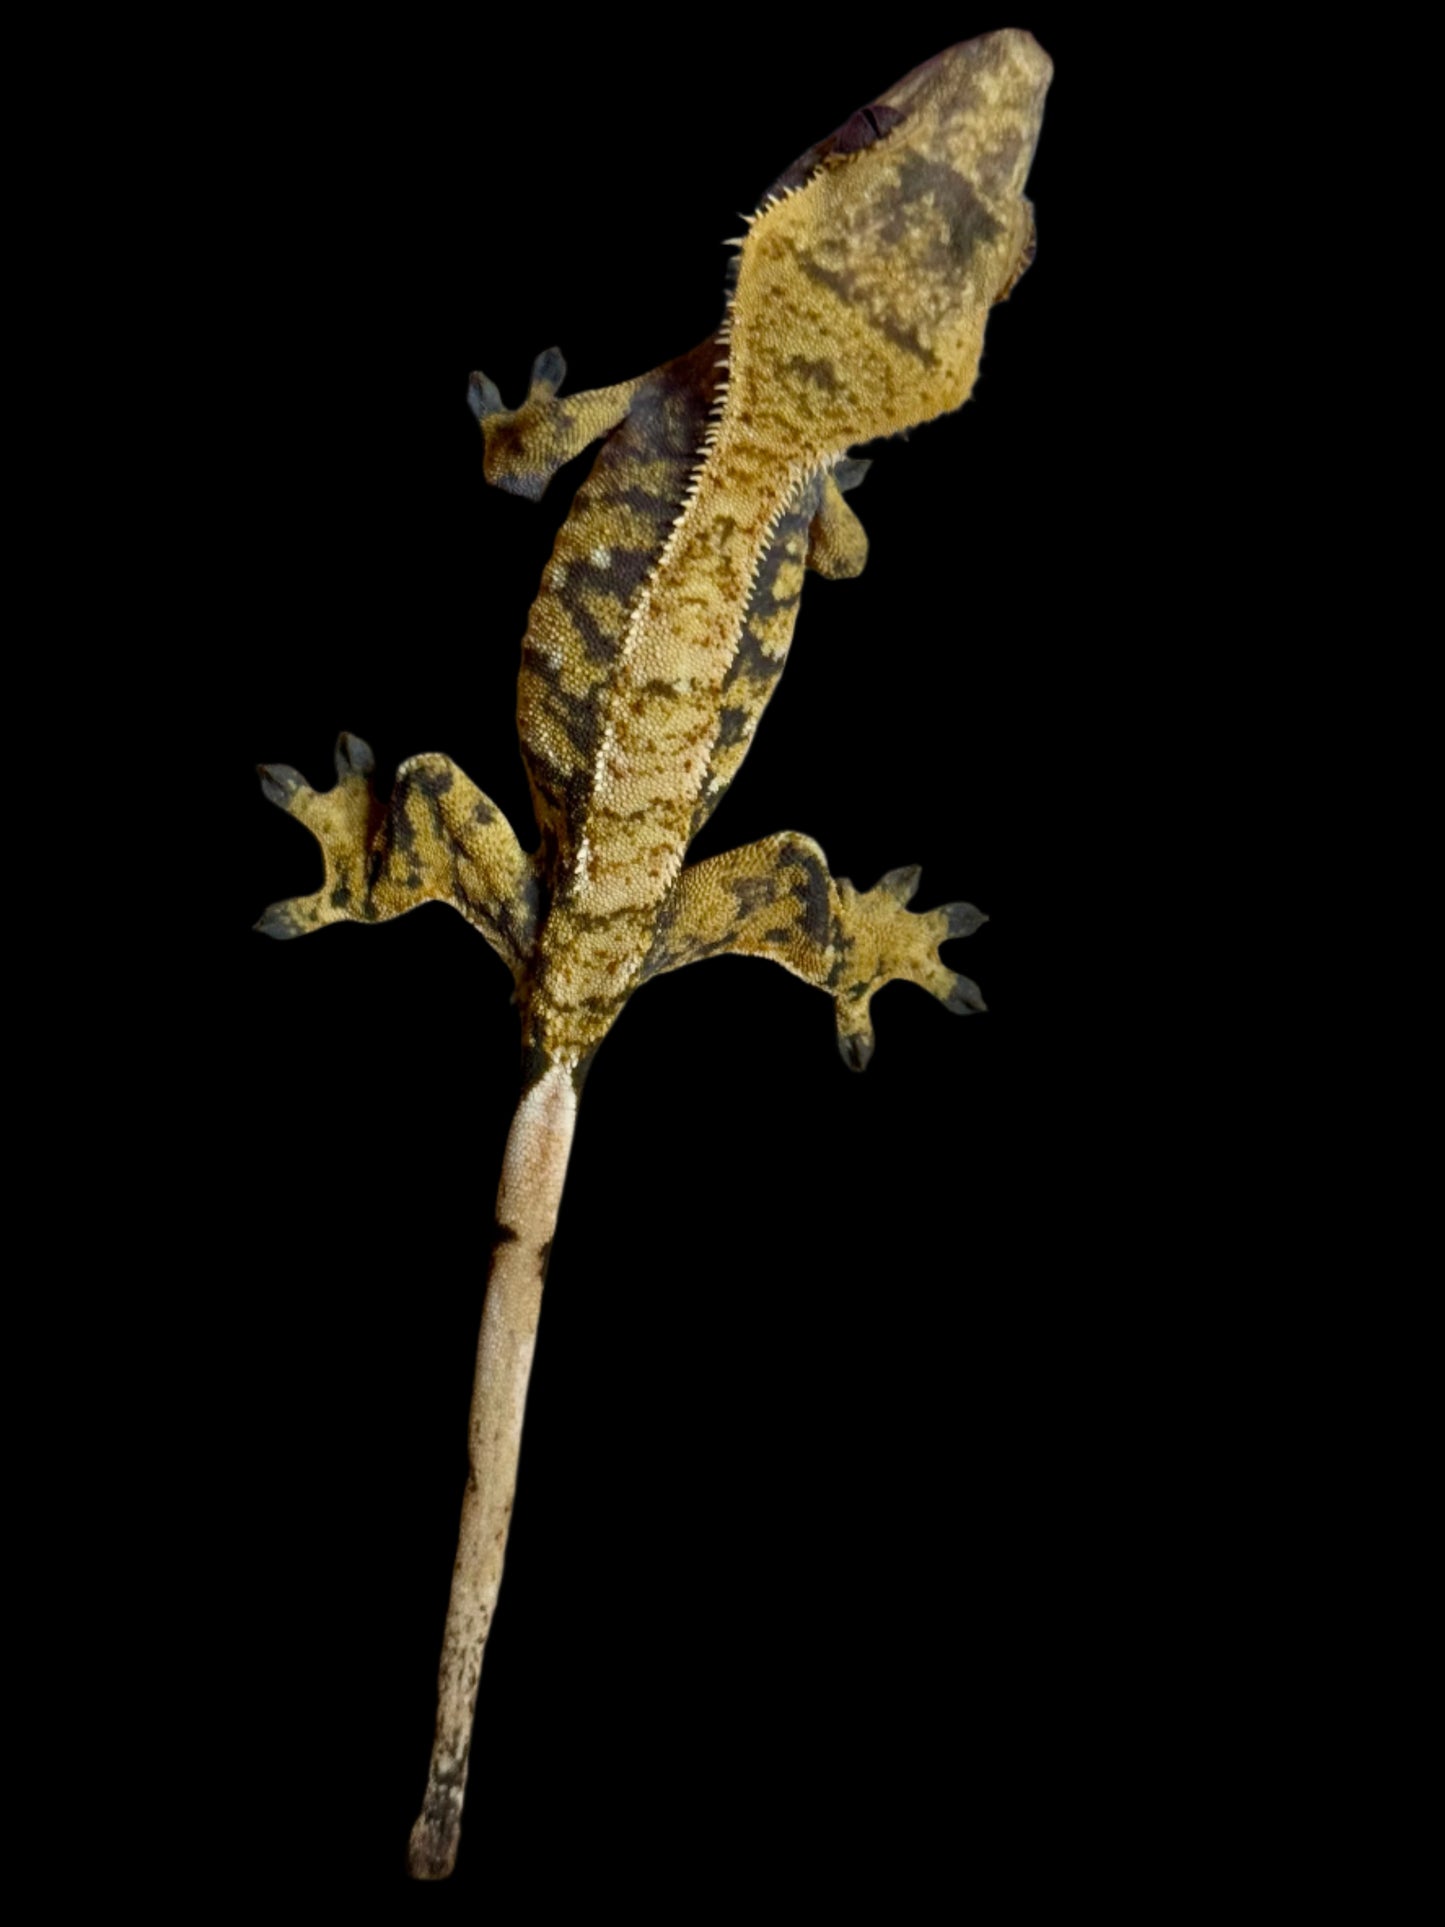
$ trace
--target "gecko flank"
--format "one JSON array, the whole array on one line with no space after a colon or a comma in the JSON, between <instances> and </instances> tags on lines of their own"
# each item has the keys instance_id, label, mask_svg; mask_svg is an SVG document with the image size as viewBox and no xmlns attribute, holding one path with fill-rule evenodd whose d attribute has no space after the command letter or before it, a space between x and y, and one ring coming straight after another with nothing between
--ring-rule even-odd
<instances>
[{"instance_id":1,"label":"gecko flank","mask_svg":"<svg viewBox=\"0 0 1445 1927\"><path fill-rule=\"evenodd\" d=\"M339 738L335 787L318 793L287 766L262 767L264 793L317 836L326 868L318 893L271 906L257 928L287 938L339 921L388 919L431 899L451 904L479 929L512 971L523 1036L523 1085L502 1168L470 1423L470 1464L442 1656L431 1772L409 1851L415 1876L444 1877L455 1863L482 1655L498 1595L542 1288L586 1067L626 1002L649 977L719 953L770 957L831 997L843 1061L861 1070L874 1052L871 999L890 980L914 982L956 1013L983 1008L976 987L940 959L940 947L983 921L966 903L914 913L917 868L895 869L866 892L831 874L819 845L794 830L692 865L687 849L736 776L787 658L806 570L847 578L863 569L868 539L846 498L868 467L849 450L959 408L974 386L989 307L1009 294L1033 256L1033 218L1023 191L1040 128L1051 63L1029 34L1009 29L945 50L861 110L779 176L738 240L719 330L692 351L631 381L569 397L558 352L538 356L525 401L510 411L486 376L470 382L489 482L535 500L561 466L594 442L601 448L558 536L523 637L517 716L539 836L528 850L495 805L445 756L429 753L401 765L388 803L373 794L371 752L353 736Z\"/></svg>"}]
</instances>

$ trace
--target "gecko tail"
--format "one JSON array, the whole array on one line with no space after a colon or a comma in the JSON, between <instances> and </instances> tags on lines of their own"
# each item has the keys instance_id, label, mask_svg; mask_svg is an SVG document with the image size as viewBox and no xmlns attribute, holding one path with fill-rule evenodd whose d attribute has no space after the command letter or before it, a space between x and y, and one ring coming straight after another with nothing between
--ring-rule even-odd
<instances>
[{"instance_id":1,"label":"gecko tail","mask_svg":"<svg viewBox=\"0 0 1445 1927\"><path fill-rule=\"evenodd\" d=\"M575 1130L578 1088L571 1068L552 1063L524 1088L508 1137L498 1195L491 1261L483 1307L469 1428L469 1464L439 1672L436 1725L426 1793L409 1842L408 1869L414 1879L436 1880L449 1876L457 1858L480 1672L500 1588L517 1475L524 1410L534 1351L543 1284Z\"/></svg>"}]
</instances>

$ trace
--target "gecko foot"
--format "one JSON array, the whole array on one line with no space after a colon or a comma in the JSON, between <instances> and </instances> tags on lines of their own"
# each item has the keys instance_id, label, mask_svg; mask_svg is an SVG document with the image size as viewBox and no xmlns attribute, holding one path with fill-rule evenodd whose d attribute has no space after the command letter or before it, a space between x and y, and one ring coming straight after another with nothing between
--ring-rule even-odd
<instances>
[{"instance_id":1,"label":"gecko foot","mask_svg":"<svg viewBox=\"0 0 1445 1927\"><path fill-rule=\"evenodd\" d=\"M410 757L399 766L389 801L378 801L372 786L374 755L362 739L342 733L335 748L336 784L326 792L313 789L296 769L277 764L259 768L263 792L270 801L305 825L320 845L326 874L319 892L270 905L254 928L274 938L292 938L334 922L383 922L431 901L449 903L479 929L518 979L526 964L538 920L539 886L534 868L501 810L445 755L430 752Z\"/></svg>"},{"instance_id":2,"label":"gecko foot","mask_svg":"<svg viewBox=\"0 0 1445 1927\"><path fill-rule=\"evenodd\" d=\"M556 396L566 376L566 363L559 349L552 347L539 353L532 366L527 396L519 408L507 410L496 384L478 370L469 377L468 403L478 422L483 426L486 444L484 471L492 484L532 500L539 499L558 462L553 458L558 431Z\"/></svg>"},{"instance_id":3,"label":"gecko foot","mask_svg":"<svg viewBox=\"0 0 1445 1927\"><path fill-rule=\"evenodd\" d=\"M370 781L375 761L372 750L362 739L344 732L337 739L334 756L338 782L328 791L318 792L291 766L279 764L257 766L265 798L305 824L321 845L326 867L325 888L314 896L290 899L270 905L254 926L257 931L277 939L289 939L345 917L364 892L363 870L370 840L380 816Z\"/></svg>"},{"instance_id":4,"label":"gecko foot","mask_svg":"<svg viewBox=\"0 0 1445 1927\"><path fill-rule=\"evenodd\" d=\"M922 877L919 866L907 866L887 873L871 891L858 892L845 880L838 880L843 946L837 973L843 987L834 991L840 1054L850 1069L863 1070L874 1055L875 1041L870 1011L872 997L887 982L902 980L918 984L958 1015L986 1009L977 985L941 962L937 952L941 943L972 934L988 919L971 904L953 903L919 914L908 909Z\"/></svg>"}]
</instances>

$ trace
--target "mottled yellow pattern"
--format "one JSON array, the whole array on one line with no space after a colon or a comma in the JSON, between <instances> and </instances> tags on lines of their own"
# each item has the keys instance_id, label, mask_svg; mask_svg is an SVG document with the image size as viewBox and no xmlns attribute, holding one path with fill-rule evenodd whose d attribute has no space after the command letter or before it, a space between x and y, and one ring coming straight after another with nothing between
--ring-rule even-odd
<instances>
[{"instance_id":1,"label":"mottled yellow pattern","mask_svg":"<svg viewBox=\"0 0 1445 1927\"><path fill-rule=\"evenodd\" d=\"M399 768L390 804L383 810L371 790L372 752L359 738L342 734L336 748L337 783L330 791L317 792L289 765L261 766L265 795L307 827L321 844L326 880L317 894L272 905L256 926L270 936L291 937L334 922L388 920L431 900L449 903L477 925L521 983L529 970L536 937L539 894L535 868L500 811L446 756L414 756Z\"/></svg>"},{"instance_id":2,"label":"mottled yellow pattern","mask_svg":"<svg viewBox=\"0 0 1445 1927\"><path fill-rule=\"evenodd\" d=\"M778 617L752 604L755 585L782 514L814 477L824 477L854 442L905 428L961 404L975 381L987 309L1016 281L1034 230L1023 190L1050 64L1028 34L1002 33L938 59L882 98L905 118L882 140L830 162L755 218L744 241L728 332L727 384L704 461L654 570L635 593L604 701L587 796L573 822L572 860L542 939L545 962L527 1017L545 1051L583 1056L598 1043L646 965L645 935L665 914L708 786L725 787L747 746L741 738L717 754L718 718L746 624L763 649L788 646L804 556L789 557L773 573ZM854 573L866 557L866 537L828 479L808 546L821 568Z\"/></svg>"},{"instance_id":3,"label":"mottled yellow pattern","mask_svg":"<svg viewBox=\"0 0 1445 1927\"><path fill-rule=\"evenodd\" d=\"M875 1048L870 1009L873 994L891 980L915 982L957 1012L982 1011L985 1007L975 984L943 964L936 953L941 942L973 933L987 918L971 905L956 902L919 915L907 910L920 880L917 866L889 873L871 891L858 892L849 880L831 877L821 848L810 838L788 831L683 870L646 972L650 976L722 952L768 957L833 996L840 1050L849 1068L864 1069Z\"/></svg>"},{"instance_id":4,"label":"mottled yellow pattern","mask_svg":"<svg viewBox=\"0 0 1445 1927\"><path fill-rule=\"evenodd\" d=\"M627 999L647 978L723 952L772 958L831 997L843 1061L861 1070L874 1052L871 999L887 981L912 981L955 1012L983 1009L976 986L940 961L940 945L971 933L984 919L966 903L913 913L917 868L892 871L868 892L833 876L814 841L791 831L688 867L687 848L738 772L789 652L806 570L850 578L867 562L868 538L844 495L863 475L849 448L956 409L972 391L989 307L1009 294L1033 256L1033 213L1023 194L1052 67L1030 35L1011 29L945 50L803 155L747 224L723 324L693 351L634 380L567 398L557 350L538 356L525 401L510 411L485 375L470 384L488 481L535 500L566 461L600 438L599 455L556 540L524 636L516 713L541 840L530 855L491 801L442 755L403 763L387 806L372 794L370 751L353 736L338 741L336 787L319 793L286 766L262 768L264 793L316 835L326 872L318 893L271 906L257 927L284 938L342 920L382 920L429 900L451 903L480 929L513 971L522 1026L525 1084L506 1153L472 1407L469 1476L444 1641L432 1765L408 1860L417 1878L444 1878L456 1860L481 1659L501 1578L532 1347L583 1073Z\"/></svg>"},{"instance_id":5,"label":"mottled yellow pattern","mask_svg":"<svg viewBox=\"0 0 1445 1927\"><path fill-rule=\"evenodd\" d=\"M850 444L902 429L960 406L976 379L987 309L1014 284L1033 235L1032 212L1022 192L1035 145L1052 64L1029 34L1011 31L987 36L924 65L879 100L905 116L900 126L874 145L824 165L811 182L763 211L749 228L734 302L729 427L791 460L834 457Z\"/></svg>"}]
</instances>

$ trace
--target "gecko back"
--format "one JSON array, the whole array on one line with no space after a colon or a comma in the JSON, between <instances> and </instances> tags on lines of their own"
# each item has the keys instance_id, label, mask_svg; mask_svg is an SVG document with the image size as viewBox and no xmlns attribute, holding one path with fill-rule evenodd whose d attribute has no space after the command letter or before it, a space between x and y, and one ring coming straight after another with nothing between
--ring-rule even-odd
<instances>
[{"instance_id":1,"label":"gecko back","mask_svg":"<svg viewBox=\"0 0 1445 1927\"><path fill-rule=\"evenodd\" d=\"M849 446L956 408L973 386L988 308L1012 288L1032 255L1033 215L1022 193L1051 67L1030 36L1006 31L937 55L803 156L776 183L741 238L729 305L717 334L690 354L618 388L560 399L561 357L541 356L523 408L506 412L490 382L473 378L490 479L531 496L588 440L607 437L558 540L529 620L519 687L519 722L539 821L549 905L523 1026L550 1055L587 1055L633 990L663 962L687 847L736 774L787 654L805 565L843 576L862 568L868 543L842 492L862 474Z\"/></svg>"}]
</instances>

